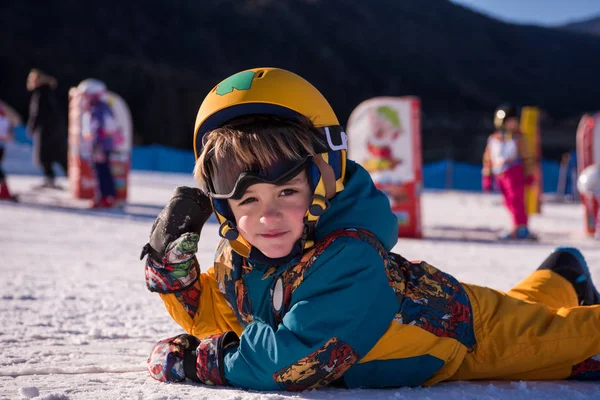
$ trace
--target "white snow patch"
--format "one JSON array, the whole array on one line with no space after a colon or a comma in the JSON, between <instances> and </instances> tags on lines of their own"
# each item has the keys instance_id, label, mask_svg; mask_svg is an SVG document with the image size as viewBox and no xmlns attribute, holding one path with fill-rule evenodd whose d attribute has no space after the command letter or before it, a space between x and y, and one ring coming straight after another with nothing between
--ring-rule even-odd
<instances>
[{"instance_id":1,"label":"white snow patch","mask_svg":"<svg viewBox=\"0 0 600 400\"><path fill-rule=\"evenodd\" d=\"M135 172L131 175L129 204L145 212L134 215L109 215L0 203L0 321L0 398L15 399L30 394L38 399L153 399L158 400L193 398L212 400L299 399L329 400L334 398L419 400L441 398L445 400L474 399L554 400L567 398L573 400L600 399L600 385L596 382L557 381L553 382L460 382L443 383L429 388L367 389L346 390L329 388L298 393L255 392L229 388L215 388L192 383L168 384L155 381L146 373L146 361L152 347L158 340L181 333L182 329L171 319L158 295L148 292L145 287L143 265L138 256L148 237L153 220L178 185L194 186L192 175ZM422 207L426 239L420 240L401 239L394 250L410 259L423 259L466 282L507 290L534 270L556 245L576 245L587 258L594 281L600 282L600 243L583 235L583 208L574 204L543 204L543 214L532 218L531 227L543 239L538 243L508 244L494 241L495 232L508 227L510 218L499 202L499 196L454 192L424 192ZM203 229L198 249L198 258L203 270L211 265L218 240L217 224L210 223ZM7 168L9 185L16 194L40 182L40 176L14 175ZM61 178L58 183L67 187L67 179Z\"/></svg>"}]
</instances>

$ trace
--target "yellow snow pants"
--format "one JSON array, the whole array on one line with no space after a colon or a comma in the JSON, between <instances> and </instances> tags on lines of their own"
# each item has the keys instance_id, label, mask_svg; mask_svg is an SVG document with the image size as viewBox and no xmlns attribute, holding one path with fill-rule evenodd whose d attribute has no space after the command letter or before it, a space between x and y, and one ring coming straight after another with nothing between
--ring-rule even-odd
<instances>
[{"instance_id":1,"label":"yellow snow pants","mask_svg":"<svg viewBox=\"0 0 600 400\"><path fill-rule=\"evenodd\" d=\"M530 275L511 290L505 293L488 288L468 284L464 284L473 308L474 327L477 344L472 352L468 353L458 370L449 380L498 379L509 380L547 380L564 379L569 377L575 365L600 353L600 306L579 306L574 288L565 278L549 270L539 270Z\"/></svg>"}]
</instances>

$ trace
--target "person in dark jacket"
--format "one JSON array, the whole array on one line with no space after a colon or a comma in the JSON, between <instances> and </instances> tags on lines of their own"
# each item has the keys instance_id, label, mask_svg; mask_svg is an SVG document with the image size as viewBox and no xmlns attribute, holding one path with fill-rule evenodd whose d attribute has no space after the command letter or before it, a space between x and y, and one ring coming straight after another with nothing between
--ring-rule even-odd
<instances>
[{"instance_id":1,"label":"person in dark jacket","mask_svg":"<svg viewBox=\"0 0 600 400\"><path fill-rule=\"evenodd\" d=\"M32 92L30 100L29 117L27 124L27 131L33 137L34 145L34 164L40 165L43 169L45 181L40 187L59 188L55 183L55 175L52 167L54 163L58 163L67 175L67 131L65 122L54 90L57 85L56 79L37 69L31 69L27 79L27 90Z\"/></svg>"}]
</instances>

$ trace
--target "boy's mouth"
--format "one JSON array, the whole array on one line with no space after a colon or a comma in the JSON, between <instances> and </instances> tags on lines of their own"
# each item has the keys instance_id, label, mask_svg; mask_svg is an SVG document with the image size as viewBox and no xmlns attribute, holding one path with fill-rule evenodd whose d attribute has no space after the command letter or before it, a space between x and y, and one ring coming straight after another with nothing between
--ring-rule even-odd
<instances>
[{"instance_id":1,"label":"boy's mouth","mask_svg":"<svg viewBox=\"0 0 600 400\"><path fill-rule=\"evenodd\" d=\"M269 239L274 238L278 238L283 236L289 232L287 231L271 231L267 232L258 234L262 237Z\"/></svg>"}]
</instances>

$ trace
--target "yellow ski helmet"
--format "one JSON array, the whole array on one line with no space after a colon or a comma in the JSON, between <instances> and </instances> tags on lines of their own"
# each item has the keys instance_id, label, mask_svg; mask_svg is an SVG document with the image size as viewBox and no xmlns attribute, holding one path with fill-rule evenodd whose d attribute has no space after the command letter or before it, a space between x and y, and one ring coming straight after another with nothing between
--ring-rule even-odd
<instances>
[{"instance_id":1,"label":"yellow ski helmet","mask_svg":"<svg viewBox=\"0 0 600 400\"><path fill-rule=\"evenodd\" d=\"M314 229L320 216L328 207L330 199L343 189L346 167L347 138L332 108L322 94L311 84L303 78L291 72L282 69L265 67L251 69L239 72L225 79L212 89L201 104L196 118L194 134L194 148L196 160L202 152L204 134L225 124L229 121L240 116L256 114L268 114L290 119L305 116L311 119L317 130L323 137L323 142L327 144L327 148L307 161L307 176L314 192L305 218L305 233L290 255L278 260L267 259L258 249L254 248L239 235L236 228L233 215L228 205L225 193L214 193L214 185L209 184L208 190L215 213L221 225L219 232L222 237L228 239L233 249L242 256L275 264L285 263L298 254L293 254L313 246Z\"/></svg>"}]
</instances>

